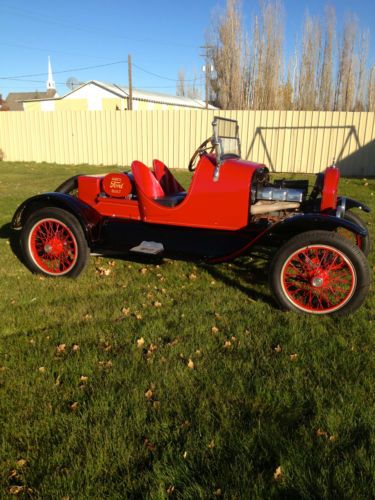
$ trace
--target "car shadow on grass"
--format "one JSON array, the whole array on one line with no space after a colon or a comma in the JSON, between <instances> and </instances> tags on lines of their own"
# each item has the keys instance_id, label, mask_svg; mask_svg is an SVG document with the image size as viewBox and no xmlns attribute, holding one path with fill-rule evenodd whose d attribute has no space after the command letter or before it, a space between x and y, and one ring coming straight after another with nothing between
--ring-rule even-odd
<instances>
[{"instance_id":1,"label":"car shadow on grass","mask_svg":"<svg viewBox=\"0 0 375 500\"><path fill-rule=\"evenodd\" d=\"M215 281L220 281L226 285L243 293L252 301L257 301L261 300L272 307L276 307L276 303L271 294L266 294L260 289L268 285L268 273L269 263L267 255L257 256L253 257L246 257L240 258L228 264L220 265L211 265L206 263L200 264L199 267L209 273Z\"/></svg>"},{"instance_id":2,"label":"car shadow on grass","mask_svg":"<svg viewBox=\"0 0 375 500\"><path fill-rule=\"evenodd\" d=\"M19 231L15 231L11 226L11 223L5 223L0 229L0 239L4 239L9 241L12 250L15 255L20 261L22 263L24 263L22 253L19 242Z\"/></svg>"}]
</instances>

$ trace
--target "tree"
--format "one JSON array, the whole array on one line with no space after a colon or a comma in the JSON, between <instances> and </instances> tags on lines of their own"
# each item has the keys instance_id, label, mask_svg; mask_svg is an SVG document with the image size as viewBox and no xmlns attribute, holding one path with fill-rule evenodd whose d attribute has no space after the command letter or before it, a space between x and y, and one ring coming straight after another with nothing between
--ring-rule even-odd
<instances>
[{"instance_id":1,"label":"tree","mask_svg":"<svg viewBox=\"0 0 375 500\"><path fill-rule=\"evenodd\" d=\"M261 17L255 16L252 28L252 39L250 51L250 60L248 72L250 80L250 103L253 108L258 109L278 109L278 99L280 95L279 88L282 80L283 60L283 40L284 42L283 6L279 0L271 1L261 2Z\"/></svg>"},{"instance_id":2,"label":"tree","mask_svg":"<svg viewBox=\"0 0 375 500\"><path fill-rule=\"evenodd\" d=\"M323 57L321 69L319 92L319 109L324 110L331 110L333 105L333 96L334 92L333 81L333 47L336 35L336 18L334 8L329 6L325 8L325 25L324 42Z\"/></svg>"},{"instance_id":3,"label":"tree","mask_svg":"<svg viewBox=\"0 0 375 500\"><path fill-rule=\"evenodd\" d=\"M178 73L178 79L176 87L176 95L179 96L184 96L186 95L185 84L185 74L184 70L180 69Z\"/></svg>"},{"instance_id":4,"label":"tree","mask_svg":"<svg viewBox=\"0 0 375 500\"><path fill-rule=\"evenodd\" d=\"M182 68L178 73L178 80L176 86L176 96L188 97L194 99L200 99L200 93L198 85L197 86L198 78L195 70L194 73L194 77L191 84L186 84L185 73Z\"/></svg>"},{"instance_id":5,"label":"tree","mask_svg":"<svg viewBox=\"0 0 375 500\"><path fill-rule=\"evenodd\" d=\"M318 104L319 72L321 57L321 45L322 33L319 19L311 17L307 12L305 18L302 42L302 48L301 61L299 71L299 80L298 89L297 108L301 110L312 110L316 109Z\"/></svg>"},{"instance_id":6,"label":"tree","mask_svg":"<svg viewBox=\"0 0 375 500\"><path fill-rule=\"evenodd\" d=\"M358 76L356 88L355 110L363 111L366 105L365 100L367 64L368 53L369 47L369 31L365 30L362 34L359 44L358 65Z\"/></svg>"},{"instance_id":7,"label":"tree","mask_svg":"<svg viewBox=\"0 0 375 500\"><path fill-rule=\"evenodd\" d=\"M334 110L352 110L354 105L356 70L357 63L355 51L355 46L358 28L358 23L352 14L346 18L342 38L339 48L339 66L336 84Z\"/></svg>"},{"instance_id":8,"label":"tree","mask_svg":"<svg viewBox=\"0 0 375 500\"><path fill-rule=\"evenodd\" d=\"M375 111L375 64L371 69L370 71L368 83L368 93L367 110L370 111Z\"/></svg>"},{"instance_id":9,"label":"tree","mask_svg":"<svg viewBox=\"0 0 375 500\"><path fill-rule=\"evenodd\" d=\"M212 47L209 53L209 59L214 67L216 77L211 79L211 86L216 95L216 104L223 109L244 109L246 100L244 93L244 78L243 51L244 47L243 36L242 16L240 11L239 0L227 0L225 13L221 16L211 30L208 36L209 45L213 42Z\"/></svg>"}]
</instances>

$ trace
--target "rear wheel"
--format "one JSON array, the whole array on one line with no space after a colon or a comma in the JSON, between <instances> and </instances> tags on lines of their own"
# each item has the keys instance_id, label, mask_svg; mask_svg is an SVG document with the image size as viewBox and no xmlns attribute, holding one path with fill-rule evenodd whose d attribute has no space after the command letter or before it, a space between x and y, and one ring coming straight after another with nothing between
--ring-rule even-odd
<instances>
[{"instance_id":1,"label":"rear wheel","mask_svg":"<svg viewBox=\"0 0 375 500\"><path fill-rule=\"evenodd\" d=\"M89 254L89 248L81 226L75 217L70 213L59 208L43 208L32 214L27 220L21 232L21 245L26 264L29 269L36 273L41 273L50 276L65 276L76 277L82 272L88 262Z\"/></svg>"},{"instance_id":2,"label":"rear wheel","mask_svg":"<svg viewBox=\"0 0 375 500\"><path fill-rule=\"evenodd\" d=\"M370 272L368 262L361 250L354 244L333 232L321 231L310 231L296 236L283 245L275 255L272 261L270 271L270 286L277 300L283 309L313 314L329 314L342 315L353 312L361 306L368 292L370 284Z\"/></svg>"}]
</instances>

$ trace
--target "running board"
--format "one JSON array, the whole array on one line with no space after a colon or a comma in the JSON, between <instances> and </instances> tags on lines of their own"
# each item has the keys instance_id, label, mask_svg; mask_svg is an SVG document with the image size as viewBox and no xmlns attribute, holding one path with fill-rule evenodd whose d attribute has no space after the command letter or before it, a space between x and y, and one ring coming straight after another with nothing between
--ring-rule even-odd
<instances>
[{"instance_id":1,"label":"running board","mask_svg":"<svg viewBox=\"0 0 375 500\"><path fill-rule=\"evenodd\" d=\"M151 241L142 241L142 243L141 244L130 249L131 252L144 254L153 255L158 255L164 252L164 249L163 244L157 242Z\"/></svg>"}]
</instances>

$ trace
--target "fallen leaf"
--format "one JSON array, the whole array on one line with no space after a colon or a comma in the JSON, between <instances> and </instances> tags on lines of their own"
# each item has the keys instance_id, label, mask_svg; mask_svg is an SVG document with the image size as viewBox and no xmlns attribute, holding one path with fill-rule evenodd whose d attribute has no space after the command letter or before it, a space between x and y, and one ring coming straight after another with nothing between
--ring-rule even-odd
<instances>
[{"instance_id":1,"label":"fallen leaf","mask_svg":"<svg viewBox=\"0 0 375 500\"><path fill-rule=\"evenodd\" d=\"M334 442L337 440L337 436L336 435L332 435L329 437L329 441Z\"/></svg>"},{"instance_id":2,"label":"fallen leaf","mask_svg":"<svg viewBox=\"0 0 375 500\"><path fill-rule=\"evenodd\" d=\"M57 353L64 353L66 349L66 344L62 344L64 343L60 344L59 344L56 349Z\"/></svg>"},{"instance_id":3,"label":"fallen leaf","mask_svg":"<svg viewBox=\"0 0 375 500\"><path fill-rule=\"evenodd\" d=\"M279 343L275 348L274 346L274 350L276 353L280 353L282 352L282 348Z\"/></svg>"},{"instance_id":4,"label":"fallen leaf","mask_svg":"<svg viewBox=\"0 0 375 500\"><path fill-rule=\"evenodd\" d=\"M92 315L88 313L86 313L83 317L84 320L87 321L91 319L92 319Z\"/></svg>"},{"instance_id":5,"label":"fallen leaf","mask_svg":"<svg viewBox=\"0 0 375 500\"><path fill-rule=\"evenodd\" d=\"M154 306L158 308L162 306L161 302L157 301L155 301L154 304Z\"/></svg>"},{"instance_id":6,"label":"fallen leaf","mask_svg":"<svg viewBox=\"0 0 375 500\"><path fill-rule=\"evenodd\" d=\"M114 267L116 263L116 261L112 260L108 262L108 265L112 267Z\"/></svg>"},{"instance_id":7,"label":"fallen leaf","mask_svg":"<svg viewBox=\"0 0 375 500\"><path fill-rule=\"evenodd\" d=\"M282 466L278 466L275 471L273 475L275 481L280 481L282 479L283 475L283 471L281 467Z\"/></svg>"},{"instance_id":8,"label":"fallen leaf","mask_svg":"<svg viewBox=\"0 0 375 500\"><path fill-rule=\"evenodd\" d=\"M111 269L102 267L97 267L96 270L100 277L101 276L109 276L111 272Z\"/></svg>"},{"instance_id":9,"label":"fallen leaf","mask_svg":"<svg viewBox=\"0 0 375 500\"><path fill-rule=\"evenodd\" d=\"M225 349L230 349L232 345L230 341L226 340L228 341L225 341L224 346Z\"/></svg>"},{"instance_id":10,"label":"fallen leaf","mask_svg":"<svg viewBox=\"0 0 375 500\"><path fill-rule=\"evenodd\" d=\"M156 344L150 343L148 350L148 351L152 353L156 351L158 348L158 346Z\"/></svg>"},{"instance_id":11,"label":"fallen leaf","mask_svg":"<svg viewBox=\"0 0 375 500\"><path fill-rule=\"evenodd\" d=\"M175 487L172 485L170 485L167 489L166 491L169 496L172 495L175 490Z\"/></svg>"},{"instance_id":12,"label":"fallen leaf","mask_svg":"<svg viewBox=\"0 0 375 500\"><path fill-rule=\"evenodd\" d=\"M328 437L328 433L319 428L316 431L316 436L321 437L329 438Z\"/></svg>"},{"instance_id":13,"label":"fallen leaf","mask_svg":"<svg viewBox=\"0 0 375 500\"><path fill-rule=\"evenodd\" d=\"M69 409L73 412L75 412L77 410L79 403L77 402L73 402L73 403L69 405Z\"/></svg>"},{"instance_id":14,"label":"fallen leaf","mask_svg":"<svg viewBox=\"0 0 375 500\"><path fill-rule=\"evenodd\" d=\"M18 471L15 469L13 469L9 472L8 479L16 479L14 478L18 477Z\"/></svg>"},{"instance_id":15,"label":"fallen leaf","mask_svg":"<svg viewBox=\"0 0 375 500\"><path fill-rule=\"evenodd\" d=\"M146 270L148 269L144 267L139 270L139 271L142 275L146 274L148 270Z\"/></svg>"},{"instance_id":16,"label":"fallen leaf","mask_svg":"<svg viewBox=\"0 0 375 500\"><path fill-rule=\"evenodd\" d=\"M12 495L17 495L21 494L24 490L24 486L14 485L9 488L9 493Z\"/></svg>"},{"instance_id":17,"label":"fallen leaf","mask_svg":"<svg viewBox=\"0 0 375 500\"><path fill-rule=\"evenodd\" d=\"M122 314L125 316L129 316L130 312L130 308L123 307L121 310Z\"/></svg>"},{"instance_id":18,"label":"fallen leaf","mask_svg":"<svg viewBox=\"0 0 375 500\"><path fill-rule=\"evenodd\" d=\"M214 495L216 496L220 496L222 495L222 491L219 487L218 489L214 491Z\"/></svg>"},{"instance_id":19,"label":"fallen leaf","mask_svg":"<svg viewBox=\"0 0 375 500\"><path fill-rule=\"evenodd\" d=\"M79 348L80 348L78 344L73 344L72 347L72 349L71 349L73 353L74 353L78 352Z\"/></svg>"},{"instance_id":20,"label":"fallen leaf","mask_svg":"<svg viewBox=\"0 0 375 500\"><path fill-rule=\"evenodd\" d=\"M197 278L197 276L193 273L192 273L188 276L189 280L196 280Z\"/></svg>"},{"instance_id":21,"label":"fallen leaf","mask_svg":"<svg viewBox=\"0 0 375 500\"><path fill-rule=\"evenodd\" d=\"M186 450L183 454L183 458L186 459L188 454Z\"/></svg>"},{"instance_id":22,"label":"fallen leaf","mask_svg":"<svg viewBox=\"0 0 375 500\"><path fill-rule=\"evenodd\" d=\"M212 326L211 331L214 335L215 334L219 332L219 328L215 326Z\"/></svg>"},{"instance_id":23,"label":"fallen leaf","mask_svg":"<svg viewBox=\"0 0 375 500\"><path fill-rule=\"evenodd\" d=\"M46 370L44 366L40 366L42 367L39 367L38 371L41 373L45 373Z\"/></svg>"},{"instance_id":24,"label":"fallen leaf","mask_svg":"<svg viewBox=\"0 0 375 500\"><path fill-rule=\"evenodd\" d=\"M298 354L296 353L292 353L290 356L290 360L292 361L296 361L298 357Z\"/></svg>"},{"instance_id":25,"label":"fallen leaf","mask_svg":"<svg viewBox=\"0 0 375 500\"><path fill-rule=\"evenodd\" d=\"M208 448L211 449L215 448L215 444L214 440L211 440L209 444L208 443Z\"/></svg>"},{"instance_id":26,"label":"fallen leaf","mask_svg":"<svg viewBox=\"0 0 375 500\"><path fill-rule=\"evenodd\" d=\"M189 360L187 364L188 368L190 369L194 369L194 365L195 366L193 361L190 357Z\"/></svg>"},{"instance_id":27,"label":"fallen leaf","mask_svg":"<svg viewBox=\"0 0 375 500\"><path fill-rule=\"evenodd\" d=\"M137 320L141 320L142 319L142 315L138 313L135 313L135 317Z\"/></svg>"},{"instance_id":28,"label":"fallen leaf","mask_svg":"<svg viewBox=\"0 0 375 500\"><path fill-rule=\"evenodd\" d=\"M151 401L153 399L154 395L153 391L150 389L149 389L145 392L145 396L148 401Z\"/></svg>"},{"instance_id":29,"label":"fallen leaf","mask_svg":"<svg viewBox=\"0 0 375 500\"><path fill-rule=\"evenodd\" d=\"M16 463L17 467L23 468L21 467L23 467L27 464L27 460L25 459L19 459Z\"/></svg>"},{"instance_id":30,"label":"fallen leaf","mask_svg":"<svg viewBox=\"0 0 375 500\"><path fill-rule=\"evenodd\" d=\"M144 346L145 342L144 338L142 337L138 339L137 338L136 345L137 343L137 348L142 348Z\"/></svg>"},{"instance_id":31,"label":"fallen leaf","mask_svg":"<svg viewBox=\"0 0 375 500\"><path fill-rule=\"evenodd\" d=\"M86 383L88 380L88 376L81 375L80 377L80 381Z\"/></svg>"}]
</instances>

